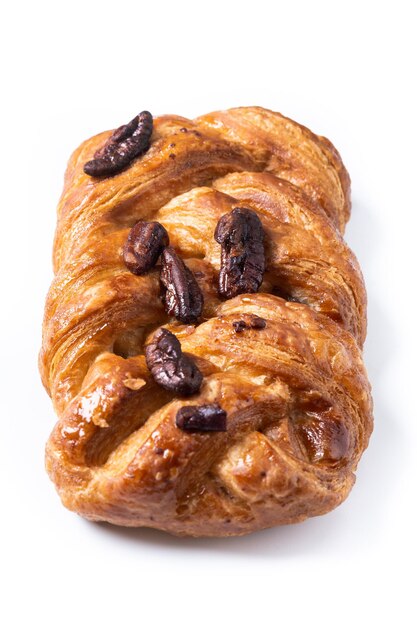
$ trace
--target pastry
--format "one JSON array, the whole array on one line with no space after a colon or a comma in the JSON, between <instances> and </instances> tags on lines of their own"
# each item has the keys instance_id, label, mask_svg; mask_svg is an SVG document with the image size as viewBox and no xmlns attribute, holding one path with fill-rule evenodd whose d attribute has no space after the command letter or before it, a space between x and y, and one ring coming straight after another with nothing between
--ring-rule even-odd
<instances>
[{"instance_id":1,"label":"pastry","mask_svg":"<svg viewBox=\"0 0 417 626\"><path fill-rule=\"evenodd\" d=\"M372 431L372 399L361 352L366 332L366 294L358 262L341 237L350 213L350 179L337 151L326 139L278 113L257 107L243 107L208 114L192 121L178 116L153 117L145 111L113 132L104 132L84 142L70 157L59 207L53 257L55 276L47 297L40 362L41 377L59 417L46 447L46 468L65 506L88 519L128 526L155 527L177 535L206 536L237 535L326 513L345 500L355 480L354 472Z\"/></svg>"}]
</instances>

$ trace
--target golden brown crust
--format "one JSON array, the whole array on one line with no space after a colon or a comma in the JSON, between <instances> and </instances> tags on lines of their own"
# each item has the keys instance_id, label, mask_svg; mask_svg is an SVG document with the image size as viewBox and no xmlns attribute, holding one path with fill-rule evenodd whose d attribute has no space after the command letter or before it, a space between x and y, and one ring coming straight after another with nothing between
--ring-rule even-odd
<instances>
[{"instance_id":1,"label":"golden brown crust","mask_svg":"<svg viewBox=\"0 0 417 626\"><path fill-rule=\"evenodd\" d=\"M344 500L353 484L355 469L372 431L372 400L360 352L366 333L366 295L358 262L341 237L350 212L349 177L332 143L279 114L255 106L213 113L193 120L168 115L155 120L150 150L123 172L108 179L92 179L83 172L83 166L111 133L103 133L83 143L70 158L59 208L54 250L55 277L46 302L40 365L43 382L60 417L47 444L46 467L65 505L91 520L104 520L123 525L157 527L178 535L211 536L242 534L277 524L290 523L327 512ZM122 249L131 225L140 219L158 220L168 231L171 244L194 271L206 302L198 325L182 325L167 316L161 303L158 268L140 277L129 272L123 263ZM221 248L212 237L219 217L239 206L255 210L266 232L266 271L260 292L221 302L217 290ZM199 393L184 400L156 385L145 363L144 346L162 324L179 337L184 353L192 354L205 378ZM175 414L181 406L218 402L228 413L228 432L187 434L175 426ZM264 329L249 328L253 314L267 321ZM237 334L232 323L241 320L249 322L245 331Z\"/></svg>"}]
</instances>

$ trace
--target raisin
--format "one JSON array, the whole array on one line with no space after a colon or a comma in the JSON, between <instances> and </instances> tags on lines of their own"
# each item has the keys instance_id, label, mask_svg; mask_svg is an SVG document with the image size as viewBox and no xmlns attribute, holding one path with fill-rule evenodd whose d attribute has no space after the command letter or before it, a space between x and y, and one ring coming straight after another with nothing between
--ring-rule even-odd
<instances>
[{"instance_id":1,"label":"raisin","mask_svg":"<svg viewBox=\"0 0 417 626\"><path fill-rule=\"evenodd\" d=\"M166 247L161 254L162 266L160 277L162 288L162 294L165 306L166 312L184 323L190 323L195 322L202 312L204 301L203 295L197 282L192 272L184 263L172 247Z\"/></svg>"},{"instance_id":2,"label":"raisin","mask_svg":"<svg viewBox=\"0 0 417 626\"><path fill-rule=\"evenodd\" d=\"M163 226L157 222L148 222L140 221L134 225L130 231L125 244L123 252L124 260L125 264L130 271L136 275L141 275L147 272L154 267L162 251L169 243L169 237L167 232Z\"/></svg>"},{"instance_id":3,"label":"raisin","mask_svg":"<svg viewBox=\"0 0 417 626\"><path fill-rule=\"evenodd\" d=\"M198 392L202 383L203 377L198 367L190 357L182 353L181 344L175 335L166 329L162 328L154 334L151 342L145 347L145 354L147 365L155 381L165 389L176 393L183 396L188 396Z\"/></svg>"},{"instance_id":4,"label":"raisin","mask_svg":"<svg viewBox=\"0 0 417 626\"><path fill-rule=\"evenodd\" d=\"M264 329L266 326L266 320L258 316L254 315L253 315L250 322L250 327L253 329Z\"/></svg>"},{"instance_id":5,"label":"raisin","mask_svg":"<svg viewBox=\"0 0 417 626\"><path fill-rule=\"evenodd\" d=\"M225 432L227 429L227 423L226 421L227 413L216 403L204 405L191 405L182 407L176 414L176 426L182 430L190 432Z\"/></svg>"},{"instance_id":6,"label":"raisin","mask_svg":"<svg viewBox=\"0 0 417 626\"><path fill-rule=\"evenodd\" d=\"M221 266L219 278L219 293L222 297L231 298L243 293L256 293L261 285L265 269L264 232L261 222L255 212L246 208L235 208L229 213L221 217L217 225L214 236L216 241L221 244Z\"/></svg>"},{"instance_id":7,"label":"raisin","mask_svg":"<svg viewBox=\"0 0 417 626\"><path fill-rule=\"evenodd\" d=\"M84 166L84 172L89 175L95 177L105 177L115 175L127 167L136 158L148 150L153 128L153 119L151 114L147 111L143 111L127 124L122 126L115 131L107 141L94 155L94 159L87 162Z\"/></svg>"},{"instance_id":8,"label":"raisin","mask_svg":"<svg viewBox=\"0 0 417 626\"><path fill-rule=\"evenodd\" d=\"M247 328L247 326L246 322L242 320L238 320L238 321L233 322L233 326L236 333L240 333L244 331L243 330Z\"/></svg>"},{"instance_id":9,"label":"raisin","mask_svg":"<svg viewBox=\"0 0 417 626\"><path fill-rule=\"evenodd\" d=\"M266 327L266 320L256 315L252 315L249 323L243 320L240 320L233 322L233 326L236 333L242 333L245 329L249 328L259 330L257 329L262 329Z\"/></svg>"}]
</instances>

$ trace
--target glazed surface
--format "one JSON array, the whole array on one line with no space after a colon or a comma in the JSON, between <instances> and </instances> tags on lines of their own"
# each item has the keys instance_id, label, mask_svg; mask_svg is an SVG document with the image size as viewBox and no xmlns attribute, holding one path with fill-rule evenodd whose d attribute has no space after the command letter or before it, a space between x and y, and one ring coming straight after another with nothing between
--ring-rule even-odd
<instances>
[{"instance_id":1,"label":"glazed surface","mask_svg":"<svg viewBox=\"0 0 417 626\"><path fill-rule=\"evenodd\" d=\"M354 470L368 442L372 427L372 400L361 353L366 331L366 295L358 262L341 237L350 212L350 179L333 144L284 116L255 106L212 113L192 121L178 116L156 117L149 150L118 175L100 180L89 177L82 169L112 132L102 133L84 142L70 158L59 208L53 258L55 275L46 302L40 368L43 381L59 418L46 447L46 466L65 506L92 520L103 520L122 525L156 527L178 535L211 536L242 534L274 525L296 522L331 510L346 498L354 482ZM123 261L123 245L137 220L155 220L168 231L170 243L193 272L204 297L203 313L196 324L182 324L167 315L160 298L159 268L139 277L130 272ZM213 237L219 219L238 206L256 211L265 232L266 271L259 292L221 300L218 294L221 248ZM156 385L145 362L145 345L162 325L179 338L183 352L192 355L204 377L199 393L184 399ZM227 432L185 433L175 425L175 415L183 405L218 403L227 413ZM250 326L255 315L267 322L261 329Z\"/></svg>"}]
</instances>

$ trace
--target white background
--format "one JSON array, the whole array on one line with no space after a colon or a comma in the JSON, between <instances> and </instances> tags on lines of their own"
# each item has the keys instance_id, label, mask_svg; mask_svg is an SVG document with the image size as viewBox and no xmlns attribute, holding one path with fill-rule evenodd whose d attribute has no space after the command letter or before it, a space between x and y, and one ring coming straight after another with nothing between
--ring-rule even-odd
<instances>
[{"instance_id":1,"label":"white background","mask_svg":"<svg viewBox=\"0 0 417 626\"><path fill-rule=\"evenodd\" d=\"M413 2L325 2L207 1L183 2L45 2L11 2L1 17L2 109L0 142L1 176L1 386L1 551L0 616L4 625L171 624L415 624L416 496L416 412L415 256L417 247L416 158L416 22L412 14ZM43 448L55 418L36 371L43 303L51 277L51 248L57 202L67 158L81 140L104 129L117 127L141 110L195 116L216 109L254 104L276 109L330 138L340 151L352 177L353 213L346 237L362 264L369 295L369 332L365 354L375 398L375 431L357 474L357 483L349 499L332 513L296 526L272 529L243 538L215 540L180 540L151 530L126 530L88 523L63 508L43 469Z\"/></svg>"}]
</instances>

